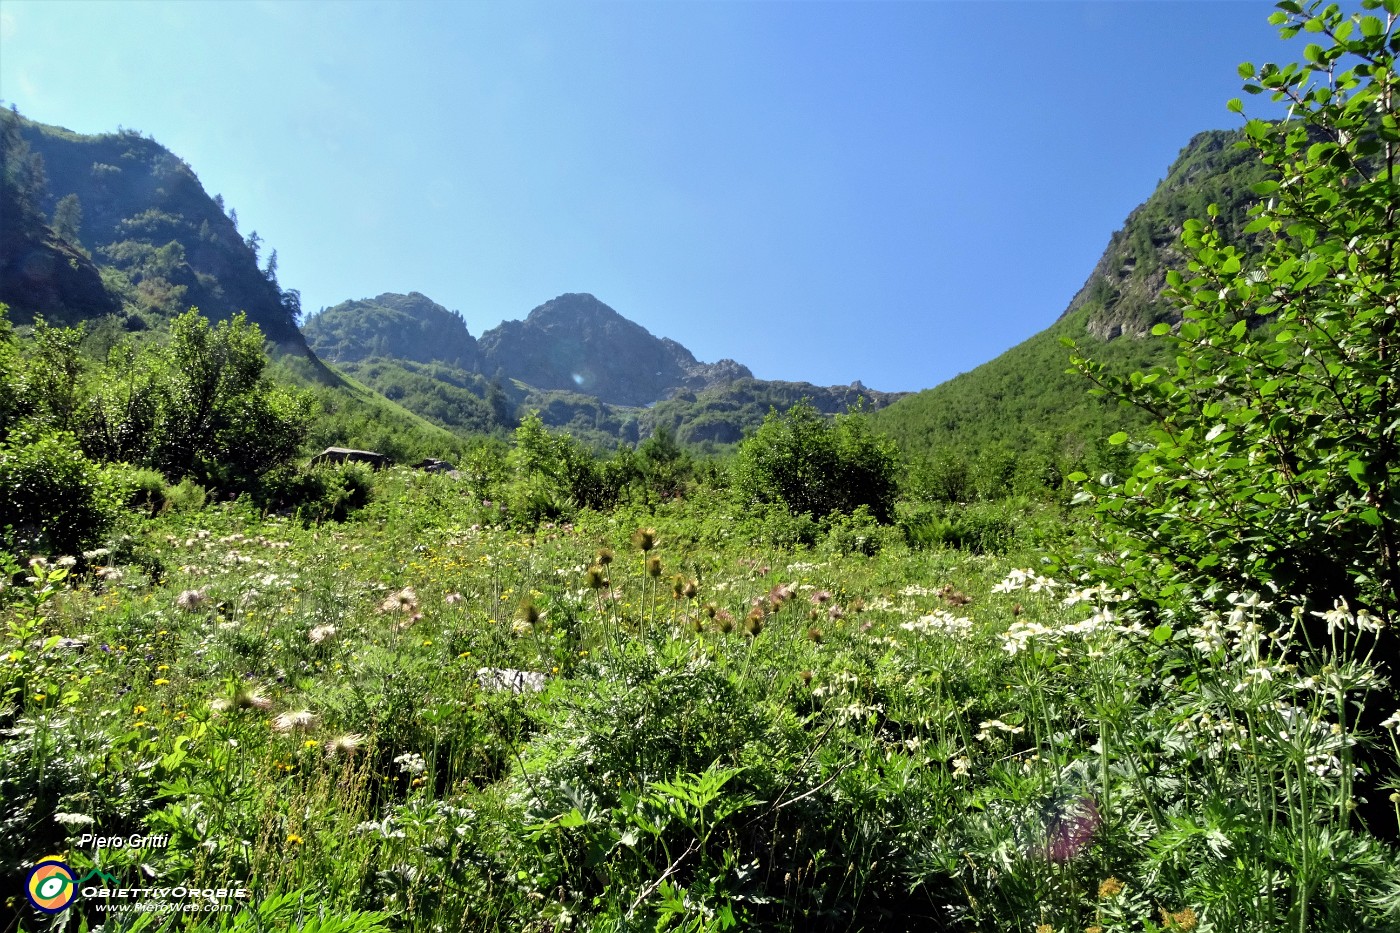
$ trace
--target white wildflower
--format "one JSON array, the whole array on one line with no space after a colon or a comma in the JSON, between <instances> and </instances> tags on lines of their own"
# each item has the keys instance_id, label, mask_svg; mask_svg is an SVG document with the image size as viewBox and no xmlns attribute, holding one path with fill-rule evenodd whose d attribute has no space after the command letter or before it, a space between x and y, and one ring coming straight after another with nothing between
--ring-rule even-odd
<instances>
[{"instance_id":1,"label":"white wildflower","mask_svg":"<svg viewBox=\"0 0 1400 933\"><path fill-rule=\"evenodd\" d=\"M1002 648L1013 656L1023 650L1028 649L1032 638L1048 638L1056 634L1053 630L1040 623L1031 621L1017 621L1012 624L1003 636Z\"/></svg>"},{"instance_id":2,"label":"white wildflower","mask_svg":"<svg viewBox=\"0 0 1400 933\"><path fill-rule=\"evenodd\" d=\"M954 616L942 610L936 610L932 613L900 624L901 629L921 634L931 634L960 635L968 633L971 629L973 624L971 619Z\"/></svg>"},{"instance_id":3,"label":"white wildflower","mask_svg":"<svg viewBox=\"0 0 1400 933\"><path fill-rule=\"evenodd\" d=\"M993 730L1013 734L1019 734L1024 732L1024 728L1010 725L999 719L983 721L979 724L980 731L975 737L980 741L987 741L991 736Z\"/></svg>"},{"instance_id":4,"label":"white wildflower","mask_svg":"<svg viewBox=\"0 0 1400 933\"><path fill-rule=\"evenodd\" d=\"M420 754L410 752L399 755L392 760L396 763L404 773L416 776L422 774L426 769L426 762Z\"/></svg>"},{"instance_id":5,"label":"white wildflower","mask_svg":"<svg viewBox=\"0 0 1400 933\"><path fill-rule=\"evenodd\" d=\"M992 593L1006 593L1024 588L1034 575L1030 570L1012 569L1002 581L992 587Z\"/></svg>"}]
</instances>

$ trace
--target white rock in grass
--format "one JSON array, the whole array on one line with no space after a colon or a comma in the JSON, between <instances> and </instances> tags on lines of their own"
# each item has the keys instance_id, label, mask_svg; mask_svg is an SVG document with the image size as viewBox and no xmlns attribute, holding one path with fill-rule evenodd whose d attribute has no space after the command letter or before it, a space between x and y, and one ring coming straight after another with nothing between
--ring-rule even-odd
<instances>
[{"instance_id":1,"label":"white rock in grass","mask_svg":"<svg viewBox=\"0 0 1400 933\"><path fill-rule=\"evenodd\" d=\"M515 693L544 691L548 678L542 673L511 669L489 668L480 668L477 672L478 681L482 689L496 691L508 690Z\"/></svg>"}]
</instances>

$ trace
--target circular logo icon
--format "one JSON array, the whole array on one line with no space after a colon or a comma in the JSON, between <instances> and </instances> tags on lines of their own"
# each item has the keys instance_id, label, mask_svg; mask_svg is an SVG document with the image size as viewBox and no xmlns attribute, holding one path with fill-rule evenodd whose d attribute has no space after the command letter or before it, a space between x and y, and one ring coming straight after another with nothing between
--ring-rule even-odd
<instances>
[{"instance_id":1,"label":"circular logo icon","mask_svg":"<svg viewBox=\"0 0 1400 933\"><path fill-rule=\"evenodd\" d=\"M65 862L55 859L46 859L36 865L29 874L26 886L26 893L31 904L37 909L45 913L56 914L68 907L76 895L76 887L74 877L70 868Z\"/></svg>"}]
</instances>

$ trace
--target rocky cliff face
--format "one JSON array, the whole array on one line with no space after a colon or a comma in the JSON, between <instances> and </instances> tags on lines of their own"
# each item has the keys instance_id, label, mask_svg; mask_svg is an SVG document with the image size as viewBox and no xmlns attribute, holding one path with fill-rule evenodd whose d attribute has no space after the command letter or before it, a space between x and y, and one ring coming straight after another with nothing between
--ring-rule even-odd
<instances>
[{"instance_id":1,"label":"rocky cliff face","mask_svg":"<svg viewBox=\"0 0 1400 933\"><path fill-rule=\"evenodd\" d=\"M1145 337L1155 323L1179 319L1163 296L1168 269L1185 269L1185 258L1177 246L1186 219L1204 219L1210 203L1220 206L1220 222L1234 240L1248 221L1248 209L1256 200L1249 187L1265 178L1265 169L1251 150L1235 148L1244 135L1238 131L1209 131L1196 135L1183 149L1149 199L1129 214L1122 228L1116 232L1081 290L1063 314L1065 318L1087 307L1086 331L1099 339L1110 340L1120 336Z\"/></svg>"},{"instance_id":2,"label":"rocky cliff face","mask_svg":"<svg viewBox=\"0 0 1400 933\"><path fill-rule=\"evenodd\" d=\"M0 205L5 221L0 228L0 300L11 307L13 321L27 323L40 314L52 323L67 324L120 311L119 304L104 288L99 271L92 261L42 223L24 221L20 213L5 203Z\"/></svg>"},{"instance_id":3,"label":"rocky cliff face","mask_svg":"<svg viewBox=\"0 0 1400 933\"><path fill-rule=\"evenodd\" d=\"M444 363L469 372L479 369L480 357L477 340L470 334L460 315L443 307L420 293L407 294L385 293L371 299L347 301L329 308L307 321L303 328L308 343L319 356L331 362L355 362L374 357L394 358L422 363Z\"/></svg>"},{"instance_id":4,"label":"rocky cliff face","mask_svg":"<svg viewBox=\"0 0 1400 933\"><path fill-rule=\"evenodd\" d=\"M625 318L589 294L565 294L536 308L522 321L506 321L480 337L481 371L488 376L505 375L540 389L573 390L614 405L643 406L661 400L680 388L699 389L752 374L746 367L727 359L715 364L699 363L689 351L674 341L655 337L641 326Z\"/></svg>"}]
</instances>

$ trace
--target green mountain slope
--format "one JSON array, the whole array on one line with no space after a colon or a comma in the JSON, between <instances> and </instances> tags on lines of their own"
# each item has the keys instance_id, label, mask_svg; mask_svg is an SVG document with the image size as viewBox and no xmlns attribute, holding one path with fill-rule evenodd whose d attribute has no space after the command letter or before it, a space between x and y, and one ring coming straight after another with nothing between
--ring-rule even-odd
<instances>
[{"instance_id":1,"label":"green mountain slope","mask_svg":"<svg viewBox=\"0 0 1400 933\"><path fill-rule=\"evenodd\" d=\"M1106 436L1137 422L1138 414L1089 395L1089 382L1068 372L1070 355L1060 338L1072 338L1089 356L1122 373L1165 362L1164 345L1148 335L1154 323L1178 319L1163 295L1167 270L1185 266L1177 244L1185 220L1205 216L1209 203L1220 205L1220 221L1232 237L1238 238L1253 199L1250 186L1265 176L1251 152L1233 147L1243 134L1213 130L1196 136L1182 151L1149 199L1130 214L1121 230L1114 233L1100 261L1059 321L993 360L936 387L905 398L870 416L874 427L896 440L907 454L918 459L958 451L966 456L993 448L1034 453L1064 467L1097 466L1114 459L1104 450Z\"/></svg>"},{"instance_id":2,"label":"green mountain slope","mask_svg":"<svg viewBox=\"0 0 1400 933\"><path fill-rule=\"evenodd\" d=\"M130 327L137 329L196 306L209 319L225 319L243 310L271 341L285 349L305 354L306 344L297 326L299 295L279 288L273 254L260 266L260 242L254 232L245 239L237 230L233 212L226 214L220 201L207 195L192 168L158 143L133 131L85 136L10 114L5 119L16 122L24 143L40 158L47 184L35 186L34 200L42 213L64 227L68 242L85 250L102 270L107 289L121 299Z\"/></svg>"},{"instance_id":3,"label":"green mountain slope","mask_svg":"<svg viewBox=\"0 0 1400 933\"><path fill-rule=\"evenodd\" d=\"M59 323L118 312L118 301L106 290L99 271L89 256L54 230L42 208L47 189L47 174L41 156L34 152L21 133L21 118L9 111L0 111L0 222L0 301L11 306L15 321L26 324L37 314Z\"/></svg>"},{"instance_id":4,"label":"green mountain slope","mask_svg":"<svg viewBox=\"0 0 1400 933\"><path fill-rule=\"evenodd\" d=\"M460 316L414 291L407 295L384 293L372 299L343 302L319 313L305 322L302 328L308 343L322 358L334 363L356 362L373 357L385 357L420 363L443 363L468 372L478 369L480 355L477 344Z\"/></svg>"}]
</instances>

